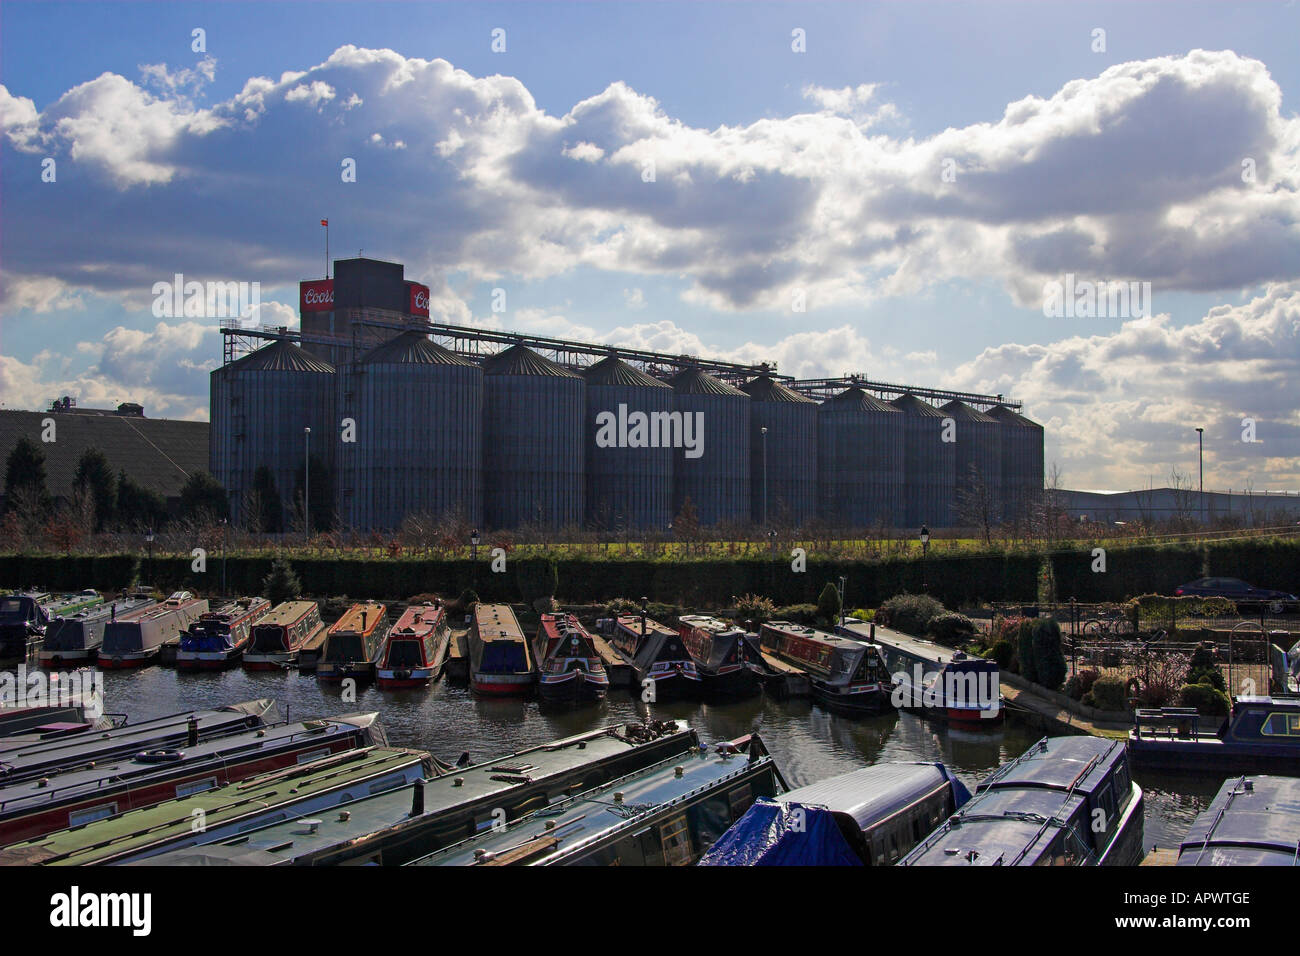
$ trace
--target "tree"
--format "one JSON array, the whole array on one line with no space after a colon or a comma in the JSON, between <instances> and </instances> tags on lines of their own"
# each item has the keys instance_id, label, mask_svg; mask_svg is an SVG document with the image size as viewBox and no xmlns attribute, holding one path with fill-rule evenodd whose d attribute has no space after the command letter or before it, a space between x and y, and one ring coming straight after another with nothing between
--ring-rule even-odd
<instances>
[{"instance_id":1,"label":"tree","mask_svg":"<svg viewBox=\"0 0 1300 956\"><path fill-rule=\"evenodd\" d=\"M12 508L16 502L21 502L27 507L37 507L42 516L50 509L52 502L47 486L44 451L37 444L24 435L18 441L7 458L5 476L5 486L6 508Z\"/></svg>"},{"instance_id":2,"label":"tree","mask_svg":"<svg viewBox=\"0 0 1300 956\"><path fill-rule=\"evenodd\" d=\"M165 499L159 494L136 483L123 471L119 471L117 483L117 523L125 530L138 532L160 527L166 519L166 508Z\"/></svg>"},{"instance_id":3,"label":"tree","mask_svg":"<svg viewBox=\"0 0 1300 956\"><path fill-rule=\"evenodd\" d=\"M841 608L841 600L839 592L834 583L828 581L818 599L817 608L818 617L826 624L837 624Z\"/></svg>"},{"instance_id":4,"label":"tree","mask_svg":"<svg viewBox=\"0 0 1300 956\"><path fill-rule=\"evenodd\" d=\"M288 561L278 557L273 560L270 571L262 583L263 591L273 606L298 598L302 591L302 585Z\"/></svg>"},{"instance_id":5,"label":"tree","mask_svg":"<svg viewBox=\"0 0 1300 956\"><path fill-rule=\"evenodd\" d=\"M697 509L689 496L685 496L680 509L673 522L672 529L677 538L682 541L692 542L698 539L700 528Z\"/></svg>"},{"instance_id":6,"label":"tree","mask_svg":"<svg viewBox=\"0 0 1300 956\"><path fill-rule=\"evenodd\" d=\"M248 518L250 529L255 525L257 532L278 533L283 530L283 505L272 471L268 466L262 465L255 470L252 482L252 495Z\"/></svg>"},{"instance_id":7,"label":"tree","mask_svg":"<svg viewBox=\"0 0 1300 956\"><path fill-rule=\"evenodd\" d=\"M85 450L80 457L74 477L74 488L82 491L89 495L93 504L95 532L102 531L114 521L117 512L118 484L107 458L100 449L91 447Z\"/></svg>"},{"instance_id":8,"label":"tree","mask_svg":"<svg viewBox=\"0 0 1300 956\"><path fill-rule=\"evenodd\" d=\"M227 516L227 506L228 502L226 490L211 474L205 471L195 471L187 480L180 491L180 505L182 516L200 521L213 522Z\"/></svg>"},{"instance_id":9,"label":"tree","mask_svg":"<svg viewBox=\"0 0 1300 956\"><path fill-rule=\"evenodd\" d=\"M1055 619L1041 618L1032 622L1032 641L1037 683L1051 690L1059 690L1065 679L1068 670L1062 645L1060 625Z\"/></svg>"},{"instance_id":10,"label":"tree","mask_svg":"<svg viewBox=\"0 0 1300 956\"><path fill-rule=\"evenodd\" d=\"M977 466L972 464L969 470L967 480L959 490L957 497L957 512L959 520L966 526L976 528L984 539L986 545L991 545L992 532L997 520L997 503L991 490Z\"/></svg>"}]
</instances>

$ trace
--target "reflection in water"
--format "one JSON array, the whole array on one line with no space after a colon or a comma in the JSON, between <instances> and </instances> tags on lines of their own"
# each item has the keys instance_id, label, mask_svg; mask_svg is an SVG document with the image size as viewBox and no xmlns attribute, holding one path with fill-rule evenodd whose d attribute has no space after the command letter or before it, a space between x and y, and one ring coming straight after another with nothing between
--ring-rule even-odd
<instances>
[{"instance_id":1,"label":"reflection in water","mask_svg":"<svg viewBox=\"0 0 1300 956\"><path fill-rule=\"evenodd\" d=\"M1023 753L1041 734L1010 720L987 731L953 730L910 713L863 717L835 716L806 700L776 701L764 696L736 702L708 703L681 700L648 705L624 690L612 690L607 700L595 706L542 710L536 701L475 697L467 688L442 681L428 689L381 692L373 686L359 688L355 703L342 701L339 685L325 685L299 672L178 672L169 668L153 667L140 671L108 671L103 674L107 708L135 720L260 697L276 699L291 720L370 710L380 711L390 743L427 750L453 763L466 750L475 762L610 723L651 717L690 721L706 742L717 742L759 731L791 785L798 786L880 761L943 761L970 787L1006 761ZM1145 845L1174 846L1219 787L1221 780L1199 777L1137 776L1147 795Z\"/></svg>"}]
</instances>

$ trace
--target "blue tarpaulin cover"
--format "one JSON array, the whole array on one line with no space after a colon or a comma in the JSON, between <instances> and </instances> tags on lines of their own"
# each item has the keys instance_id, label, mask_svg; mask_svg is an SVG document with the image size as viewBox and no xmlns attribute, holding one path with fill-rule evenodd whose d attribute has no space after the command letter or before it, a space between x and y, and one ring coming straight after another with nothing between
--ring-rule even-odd
<instances>
[{"instance_id":1,"label":"blue tarpaulin cover","mask_svg":"<svg viewBox=\"0 0 1300 956\"><path fill-rule=\"evenodd\" d=\"M784 804L760 798L750 808L707 852L699 862L700 866L863 866L862 862L846 842L829 810L819 806L806 806L796 803Z\"/></svg>"}]
</instances>

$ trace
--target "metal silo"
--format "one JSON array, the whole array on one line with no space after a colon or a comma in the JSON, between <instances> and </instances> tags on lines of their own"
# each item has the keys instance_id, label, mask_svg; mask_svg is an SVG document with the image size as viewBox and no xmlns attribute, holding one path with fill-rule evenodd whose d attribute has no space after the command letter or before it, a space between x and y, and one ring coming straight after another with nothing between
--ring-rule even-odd
<instances>
[{"instance_id":1,"label":"metal silo","mask_svg":"<svg viewBox=\"0 0 1300 956\"><path fill-rule=\"evenodd\" d=\"M956 477L956 443L943 441L943 421L945 414L932 405L909 393L889 402L903 413L905 469L904 521L909 528L918 529L922 526L947 527L954 525L953 508Z\"/></svg>"},{"instance_id":2,"label":"metal silo","mask_svg":"<svg viewBox=\"0 0 1300 956\"><path fill-rule=\"evenodd\" d=\"M767 375L761 375L740 387L751 399L751 487L753 498L753 519L760 524L778 524L797 527L813 519L817 508L817 403L783 386Z\"/></svg>"},{"instance_id":3,"label":"metal silo","mask_svg":"<svg viewBox=\"0 0 1300 956\"><path fill-rule=\"evenodd\" d=\"M956 494L954 500L954 518L959 525L972 525L1000 521L1002 516L1002 427L996 420L960 401L953 400L940 407L940 411L954 422L956 457Z\"/></svg>"},{"instance_id":4,"label":"metal silo","mask_svg":"<svg viewBox=\"0 0 1300 956\"><path fill-rule=\"evenodd\" d=\"M665 531L672 518L672 480L674 449L663 445L661 427L673 410L673 392L670 386L632 367L612 355L585 370L586 394L586 421L587 517L595 528L610 531L637 528Z\"/></svg>"},{"instance_id":5,"label":"metal silo","mask_svg":"<svg viewBox=\"0 0 1300 956\"><path fill-rule=\"evenodd\" d=\"M484 361L483 467L485 524L492 528L515 528L531 524L553 529L580 526L584 519L585 482L584 459L585 384L582 377L517 344Z\"/></svg>"},{"instance_id":6,"label":"metal silo","mask_svg":"<svg viewBox=\"0 0 1300 956\"><path fill-rule=\"evenodd\" d=\"M748 522L751 510L750 457L751 400L747 394L691 366L669 380L674 390L674 409L681 414L683 428L688 430L697 447L677 449L675 457L673 479L673 511L678 514L688 496L695 508L701 525L712 525L726 521Z\"/></svg>"},{"instance_id":7,"label":"metal silo","mask_svg":"<svg viewBox=\"0 0 1300 956\"><path fill-rule=\"evenodd\" d=\"M905 456L903 412L869 395L859 387L853 386L823 402L818 411L818 466L820 511L822 518L838 528L898 527L904 519L903 498Z\"/></svg>"},{"instance_id":8,"label":"metal silo","mask_svg":"<svg viewBox=\"0 0 1300 956\"><path fill-rule=\"evenodd\" d=\"M340 442L340 512L345 522L361 530L397 528L408 514L422 513L436 518L456 516L475 526L482 521L482 444L483 371L479 366L430 341L421 331L405 332L371 350L347 368L340 390L339 417L355 421L355 442Z\"/></svg>"},{"instance_id":9,"label":"metal silo","mask_svg":"<svg viewBox=\"0 0 1300 956\"><path fill-rule=\"evenodd\" d=\"M270 343L237 360L212 371L210 379L210 469L229 494L231 520L244 523L248 495L252 492L254 475L260 466L269 466L282 507L282 528L289 528L295 490L303 464L307 427L312 428L312 454L332 470L334 445L331 439L336 433L334 410L336 377L335 368L289 341L281 340Z\"/></svg>"},{"instance_id":10,"label":"metal silo","mask_svg":"<svg viewBox=\"0 0 1300 956\"><path fill-rule=\"evenodd\" d=\"M1044 486L1044 431L1041 425L1028 419L1007 407L999 405L990 409L986 414L999 423L1001 430L1002 456L1003 514L1006 520L1023 522L1032 518Z\"/></svg>"}]
</instances>

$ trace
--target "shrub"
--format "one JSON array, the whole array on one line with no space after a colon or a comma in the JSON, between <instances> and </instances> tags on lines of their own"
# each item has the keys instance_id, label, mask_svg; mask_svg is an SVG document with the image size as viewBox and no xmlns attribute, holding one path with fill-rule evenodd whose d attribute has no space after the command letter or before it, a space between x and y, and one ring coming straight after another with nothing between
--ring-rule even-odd
<instances>
[{"instance_id":1,"label":"shrub","mask_svg":"<svg viewBox=\"0 0 1300 956\"><path fill-rule=\"evenodd\" d=\"M517 583L524 602L531 604L539 598L549 598L555 595L558 584L557 562L551 557L521 558L514 562Z\"/></svg>"},{"instance_id":2,"label":"shrub","mask_svg":"<svg viewBox=\"0 0 1300 956\"><path fill-rule=\"evenodd\" d=\"M1100 676L1100 672L1095 669L1087 669L1077 672L1068 679L1065 685L1064 692L1071 698L1075 700L1082 700L1090 693L1095 683Z\"/></svg>"},{"instance_id":3,"label":"shrub","mask_svg":"<svg viewBox=\"0 0 1300 956\"><path fill-rule=\"evenodd\" d=\"M471 588L466 588L461 593L457 601L458 609L464 613L472 613L474 607L480 600L479 596L475 590Z\"/></svg>"},{"instance_id":4,"label":"shrub","mask_svg":"<svg viewBox=\"0 0 1300 956\"><path fill-rule=\"evenodd\" d=\"M1031 627L1033 656L1036 675L1035 680L1041 685L1052 690L1059 689L1068 671L1061 641L1061 630L1058 622L1049 618L1041 618L1032 622Z\"/></svg>"},{"instance_id":5,"label":"shrub","mask_svg":"<svg viewBox=\"0 0 1300 956\"><path fill-rule=\"evenodd\" d=\"M1199 714L1207 716L1227 716L1230 705L1226 692L1208 684L1190 683L1181 687L1178 697L1179 706L1195 708Z\"/></svg>"},{"instance_id":6,"label":"shrub","mask_svg":"<svg viewBox=\"0 0 1300 956\"><path fill-rule=\"evenodd\" d=\"M1033 627L1034 621L1030 619L1023 619L1020 624L1017 637L1016 658L1021 676L1034 683L1038 683L1038 675L1033 644Z\"/></svg>"},{"instance_id":7,"label":"shrub","mask_svg":"<svg viewBox=\"0 0 1300 956\"><path fill-rule=\"evenodd\" d=\"M1021 616L996 616L993 620L989 634L997 639L1003 639L1014 642L1018 639L1021 623L1026 619Z\"/></svg>"},{"instance_id":8,"label":"shrub","mask_svg":"<svg viewBox=\"0 0 1300 956\"><path fill-rule=\"evenodd\" d=\"M813 604L796 604L775 609L772 619L781 620L808 625L816 624L817 606Z\"/></svg>"},{"instance_id":9,"label":"shrub","mask_svg":"<svg viewBox=\"0 0 1300 956\"><path fill-rule=\"evenodd\" d=\"M1151 654L1142 665L1140 687L1137 695L1140 705L1146 707L1158 707L1169 706L1177 699L1180 689L1187 682L1189 655L1175 653L1165 654Z\"/></svg>"},{"instance_id":10,"label":"shrub","mask_svg":"<svg viewBox=\"0 0 1300 956\"><path fill-rule=\"evenodd\" d=\"M1091 697L1091 705L1101 710L1112 711L1123 711L1128 709L1128 694L1127 683L1119 677L1103 676L1096 679L1089 694L1085 695L1085 704Z\"/></svg>"},{"instance_id":11,"label":"shrub","mask_svg":"<svg viewBox=\"0 0 1300 956\"><path fill-rule=\"evenodd\" d=\"M841 600L839 592L835 584L828 582L820 594L817 604L817 617L822 624L829 626L837 625L841 607Z\"/></svg>"},{"instance_id":12,"label":"shrub","mask_svg":"<svg viewBox=\"0 0 1300 956\"><path fill-rule=\"evenodd\" d=\"M302 594L302 586L288 561L278 557L272 563L270 571L262 581L262 590L273 607L287 601L294 600Z\"/></svg>"},{"instance_id":13,"label":"shrub","mask_svg":"<svg viewBox=\"0 0 1300 956\"><path fill-rule=\"evenodd\" d=\"M857 620L865 622L873 622L875 615L875 609L855 609L849 616Z\"/></svg>"},{"instance_id":14,"label":"shrub","mask_svg":"<svg viewBox=\"0 0 1300 956\"><path fill-rule=\"evenodd\" d=\"M882 603L876 614L875 620L877 624L917 636L922 636L927 632L931 619L944 612L943 604L926 595L901 594L894 596Z\"/></svg>"},{"instance_id":15,"label":"shrub","mask_svg":"<svg viewBox=\"0 0 1300 956\"><path fill-rule=\"evenodd\" d=\"M1014 661L1015 649L1011 641L1004 638L998 638L987 650L984 656L991 658L997 663L1000 669L1011 670Z\"/></svg>"},{"instance_id":16,"label":"shrub","mask_svg":"<svg viewBox=\"0 0 1300 956\"><path fill-rule=\"evenodd\" d=\"M950 646L955 646L973 637L975 633L974 625L969 618L964 615L953 612L943 612L932 618L929 624L928 632L937 642Z\"/></svg>"},{"instance_id":17,"label":"shrub","mask_svg":"<svg viewBox=\"0 0 1300 956\"><path fill-rule=\"evenodd\" d=\"M621 615L635 613L639 613L639 605L635 602L629 599L620 597L612 599L605 604L604 609L606 617L616 618Z\"/></svg>"},{"instance_id":18,"label":"shrub","mask_svg":"<svg viewBox=\"0 0 1300 956\"><path fill-rule=\"evenodd\" d=\"M772 601L764 596L747 593L738 597L733 596L732 600L736 607L738 619L742 621L751 621L756 624L760 624L772 618L776 610Z\"/></svg>"},{"instance_id":19,"label":"shrub","mask_svg":"<svg viewBox=\"0 0 1300 956\"><path fill-rule=\"evenodd\" d=\"M1208 685L1225 694L1227 690L1226 681L1221 670L1217 665L1218 655L1217 649L1213 642L1205 642L1197 646L1190 659L1186 680L1188 685Z\"/></svg>"}]
</instances>

